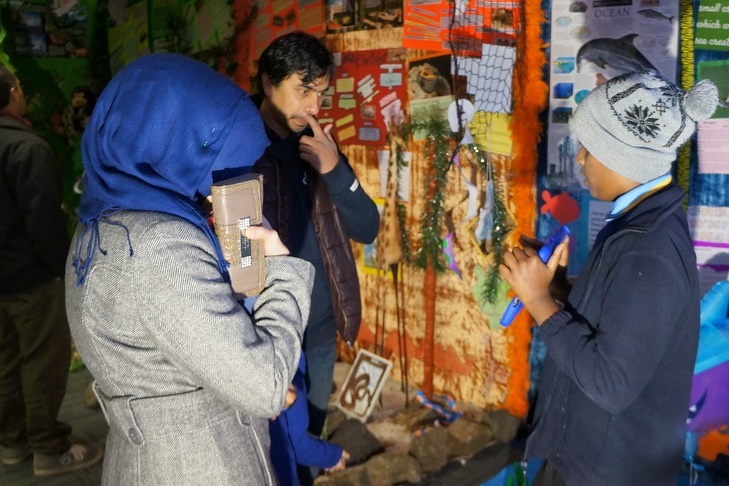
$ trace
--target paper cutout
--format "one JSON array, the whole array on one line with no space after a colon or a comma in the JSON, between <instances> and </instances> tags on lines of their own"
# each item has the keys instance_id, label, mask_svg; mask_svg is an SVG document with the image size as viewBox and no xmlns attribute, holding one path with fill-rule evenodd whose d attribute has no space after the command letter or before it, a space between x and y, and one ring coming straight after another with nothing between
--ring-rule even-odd
<instances>
[{"instance_id":1,"label":"paper cutout","mask_svg":"<svg viewBox=\"0 0 729 486\"><path fill-rule=\"evenodd\" d=\"M351 114L336 120L335 125L338 128L342 127L342 126L353 122L355 117Z\"/></svg>"},{"instance_id":2,"label":"paper cutout","mask_svg":"<svg viewBox=\"0 0 729 486\"><path fill-rule=\"evenodd\" d=\"M339 131L338 132L338 138L340 142L343 142L356 136L356 130L354 126L350 126L346 128Z\"/></svg>"},{"instance_id":3,"label":"paper cutout","mask_svg":"<svg viewBox=\"0 0 729 486\"><path fill-rule=\"evenodd\" d=\"M354 91L354 78L340 78L336 80L335 87L336 92L341 93L351 92Z\"/></svg>"},{"instance_id":4,"label":"paper cutout","mask_svg":"<svg viewBox=\"0 0 729 486\"><path fill-rule=\"evenodd\" d=\"M481 150L494 154L498 154L507 156L511 156L512 150L512 143L511 132L509 126L511 117L505 114L489 113L481 112L474 115L474 119L471 125L471 132L475 142Z\"/></svg>"}]
</instances>

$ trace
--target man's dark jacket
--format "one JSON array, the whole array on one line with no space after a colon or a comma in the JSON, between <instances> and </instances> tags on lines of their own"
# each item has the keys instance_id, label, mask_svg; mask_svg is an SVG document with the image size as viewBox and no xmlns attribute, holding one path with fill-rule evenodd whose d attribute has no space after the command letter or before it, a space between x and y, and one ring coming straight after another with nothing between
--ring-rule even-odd
<instances>
[{"instance_id":1,"label":"man's dark jacket","mask_svg":"<svg viewBox=\"0 0 729 486\"><path fill-rule=\"evenodd\" d=\"M306 170L311 208L311 219L325 266L333 311L339 333L344 341L351 344L356 340L361 321L361 297L355 261L350 242L350 235L330 197L328 188L322 177L309 166ZM285 180L280 161L269 147L264 156L255 165L254 170L264 175L264 198L263 213L273 228L279 232L282 242L291 248L290 220L291 202L288 189L289 185ZM372 234L366 238L370 241L376 236L378 217L375 209L373 216L370 211L362 207L363 216L362 221L362 228L373 227L374 231L365 230ZM340 164L348 164L345 157L340 154Z\"/></svg>"},{"instance_id":2,"label":"man's dark jacket","mask_svg":"<svg viewBox=\"0 0 729 486\"><path fill-rule=\"evenodd\" d=\"M10 116L0 116L0 295L10 295L29 290L57 277L63 277L69 242L66 226L67 217L62 209L62 183L61 168L49 146L43 139L20 120Z\"/></svg>"}]
</instances>

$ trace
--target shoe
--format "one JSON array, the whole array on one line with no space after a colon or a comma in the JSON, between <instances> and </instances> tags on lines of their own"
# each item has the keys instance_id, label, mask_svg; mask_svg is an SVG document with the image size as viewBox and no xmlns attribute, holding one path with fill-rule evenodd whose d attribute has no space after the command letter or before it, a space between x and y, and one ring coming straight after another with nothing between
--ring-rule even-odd
<instances>
[{"instance_id":1,"label":"shoe","mask_svg":"<svg viewBox=\"0 0 729 486\"><path fill-rule=\"evenodd\" d=\"M2 463L5 465L16 465L22 463L32 455L32 452L29 446L27 444L19 446L11 447L2 447Z\"/></svg>"},{"instance_id":2,"label":"shoe","mask_svg":"<svg viewBox=\"0 0 729 486\"><path fill-rule=\"evenodd\" d=\"M66 473L86 468L94 465L101 461L105 452L102 446L87 446L79 444L74 444L64 453L59 455L35 454L33 467L35 476L46 476Z\"/></svg>"}]
</instances>

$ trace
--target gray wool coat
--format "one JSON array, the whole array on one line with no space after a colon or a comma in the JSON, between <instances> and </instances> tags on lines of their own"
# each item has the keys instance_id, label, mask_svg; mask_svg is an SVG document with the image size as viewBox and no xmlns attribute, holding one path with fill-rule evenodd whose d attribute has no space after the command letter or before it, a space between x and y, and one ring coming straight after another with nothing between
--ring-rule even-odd
<instances>
[{"instance_id":1,"label":"gray wool coat","mask_svg":"<svg viewBox=\"0 0 729 486\"><path fill-rule=\"evenodd\" d=\"M232 295L230 287L221 275L212 245L199 228L178 217L155 212L120 211L99 222L99 240L86 281L78 287L72 263L75 247L85 258L89 242L81 224L75 234L66 270L66 302L72 334L80 355L93 376L109 425L103 476L103 485L260 485L277 483L269 459L268 419L278 414L299 361L301 340L309 312L313 267L308 262L289 256L266 257L266 286L253 307L254 322Z\"/></svg>"}]
</instances>

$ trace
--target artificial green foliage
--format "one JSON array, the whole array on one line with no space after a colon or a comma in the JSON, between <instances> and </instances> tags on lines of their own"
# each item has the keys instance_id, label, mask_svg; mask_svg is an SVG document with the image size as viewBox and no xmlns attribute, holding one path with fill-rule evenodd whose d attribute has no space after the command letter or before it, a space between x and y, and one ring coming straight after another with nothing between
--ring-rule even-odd
<instances>
[{"instance_id":1,"label":"artificial green foliage","mask_svg":"<svg viewBox=\"0 0 729 486\"><path fill-rule=\"evenodd\" d=\"M444 193L446 185L446 175L453 162L455 140L446 121L439 119L430 118L424 121L412 122L405 131L407 135L416 132L426 133L425 158L433 162L426 180L424 191L428 198L425 205L421 221L421 245L414 257L413 263L416 267L425 269L429 264L437 272L442 272L446 269L442 247L442 231L444 220Z\"/></svg>"},{"instance_id":2,"label":"artificial green foliage","mask_svg":"<svg viewBox=\"0 0 729 486\"><path fill-rule=\"evenodd\" d=\"M398 207L398 217L403 247L404 261L419 268L425 268L429 263L436 272L443 272L446 267L442 248L442 238L444 222L444 194L446 187L446 175L452 164L457 149L456 140L458 134L454 134L445 120L432 118L427 120L405 124L400 128L403 138L407 140L416 132L426 134L425 159L433 162L425 183L424 191L428 198L423 211L420 228L420 237L421 245L413 255L409 244L410 238L407 230L405 207L400 203ZM480 300L494 305L500 295L502 281L498 271L498 265L503 262L504 241L510 230L508 223L507 212L497 185L495 183L492 212L493 224L490 234L491 246L489 250L493 255L494 259L493 265L489 268L478 291ZM479 168L487 180L493 180L494 176L492 167L487 155L474 144L468 144L464 148L472 153ZM398 178L400 168L406 165L403 156L404 147L398 143L397 161L398 165Z\"/></svg>"},{"instance_id":3,"label":"artificial green foliage","mask_svg":"<svg viewBox=\"0 0 729 486\"><path fill-rule=\"evenodd\" d=\"M498 271L498 267L503 261L503 254L505 246L504 241L505 237L509 234L510 230L508 223L507 212L500 193L498 184L494 184L493 206L492 208L493 226L491 230L491 246L490 250L494 257L493 264L488 270L483 286L480 290L480 297L487 302L491 304L495 303L501 291L500 289L501 277ZM486 154L479 149L477 145L470 143L467 147L474 155L476 161L487 180L493 180L493 170Z\"/></svg>"},{"instance_id":4,"label":"artificial green foliage","mask_svg":"<svg viewBox=\"0 0 729 486\"><path fill-rule=\"evenodd\" d=\"M3 48L3 42L7 35L7 31L0 24L0 63L8 68L11 72L15 72L10 62L10 58Z\"/></svg>"}]
</instances>

